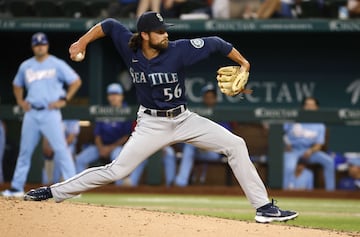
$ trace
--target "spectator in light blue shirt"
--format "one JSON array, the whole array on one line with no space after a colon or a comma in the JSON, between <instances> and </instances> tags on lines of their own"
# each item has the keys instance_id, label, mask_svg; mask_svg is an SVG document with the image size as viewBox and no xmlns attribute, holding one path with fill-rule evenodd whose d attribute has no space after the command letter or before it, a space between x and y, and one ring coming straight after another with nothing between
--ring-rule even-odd
<instances>
[{"instance_id":1,"label":"spectator in light blue shirt","mask_svg":"<svg viewBox=\"0 0 360 237\"><path fill-rule=\"evenodd\" d=\"M335 166L334 159L326 153L321 150L325 142L325 125L321 123L285 123L284 128L285 136L284 134L285 145L283 178L283 188L288 189L290 185L290 179L294 173L299 159L302 158L306 160L310 163L318 163L323 167L324 171L325 187L327 191L331 191L335 189ZM318 109L318 101L312 97L307 97L303 102L303 109L305 110L314 111Z\"/></svg>"}]
</instances>

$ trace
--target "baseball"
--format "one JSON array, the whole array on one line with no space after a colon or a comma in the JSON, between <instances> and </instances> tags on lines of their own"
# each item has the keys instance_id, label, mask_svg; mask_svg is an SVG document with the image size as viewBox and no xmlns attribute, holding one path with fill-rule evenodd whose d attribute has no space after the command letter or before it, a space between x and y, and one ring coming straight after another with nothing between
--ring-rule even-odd
<instances>
[{"instance_id":1,"label":"baseball","mask_svg":"<svg viewBox=\"0 0 360 237\"><path fill-rule=\"evenodd\" d=\"M78 62L83 60L84 58L84 53L80 52L75 56L75 59L74 60Z\"/></svg>"}]
</instances>

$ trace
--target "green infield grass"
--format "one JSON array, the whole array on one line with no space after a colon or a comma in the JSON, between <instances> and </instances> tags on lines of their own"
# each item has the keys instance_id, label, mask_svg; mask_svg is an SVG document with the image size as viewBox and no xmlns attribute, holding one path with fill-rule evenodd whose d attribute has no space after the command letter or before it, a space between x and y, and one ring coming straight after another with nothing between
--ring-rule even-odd
<instances>
[{"instance_id":1,"label":"green infield grass","mask_svg":"<svg viewBox=\"0 0 360 237\"><path fill-rule=\"evenodd\" d=\"M249 221L254 221L255 212L245 197L241 196L189 195L184 195L172 194L168 195L160 194L100 194L86 193L80 197L71 201L111 206L115 206L128 207L156 211L210 216L229 219ZM333 230L356 232L360 233L360 200L319 199L291 198L284 198L282 197L277 199L277 205L284 209L297 210L300 214L296 220L287 222L289 225Z\"/></svg>"}]
</instances>

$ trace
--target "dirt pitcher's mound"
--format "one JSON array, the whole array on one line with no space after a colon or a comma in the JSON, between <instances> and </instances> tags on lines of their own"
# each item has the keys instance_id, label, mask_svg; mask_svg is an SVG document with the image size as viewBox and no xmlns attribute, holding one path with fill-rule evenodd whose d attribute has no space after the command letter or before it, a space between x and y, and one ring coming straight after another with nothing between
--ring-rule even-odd
<instances>
[{"instance_id":1,"label":"dirt pitcher's mound","mask_svg":"<svg viewBox=\"0 0 360 237\"><path fill-rule=\"evenodd\" d=\"M0 198L0 236L13 237L19 237L48 236L83 237L102 236L106 237L133 236L160 237L164 236L169 237L177 236L196 237L224 236L228 237L235 236L259 236L276 237L280 236L284 237L289 236L315 236L319 237L332 236L351 236L350 234L310 229L292 227L288 225L279 225L261 224L207 217L165 213L136 209L117 207L110 207L71 203L67 202L57 204L52 201L42 202L34 202L18 200L12 200Z\"/></svg>"}]
</instances>

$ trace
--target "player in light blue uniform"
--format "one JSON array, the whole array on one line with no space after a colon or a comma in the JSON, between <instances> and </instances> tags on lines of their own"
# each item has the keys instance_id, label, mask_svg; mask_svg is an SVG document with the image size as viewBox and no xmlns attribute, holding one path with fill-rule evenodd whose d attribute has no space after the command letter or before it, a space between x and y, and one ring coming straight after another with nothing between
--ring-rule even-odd
<instances>
[{"instance_id":1,"label":"player in light blue uniform","mask_svg":"<svg viewBox=\"0 0 360 237\"><path fill-rule=\"evenodd\" d=\"M5 128L2 121L0 119L0 184L4 182L3 167L3 160L5 151L6 139Z\"/></svg>"},{"instance_id":2,"label":"player in light blue uniform","mask_svg":"<svg viewBox=\"0 0 360 237\"><path fill-rule=\"evenodd\" d=\"M317 163L322 165L324 169L325 189L331 191L335 189L335 163L333 158L321 150L322 147L325 142L325 125L321 123L284 123L286 150L284 154L283 188L287 190L290 186L290 177L294 174L297 163L300 158L306 159L310 163ZM318 110L318 103L315 98L309 97L304 100L303 105L303 110Z\"/></svg>"},{"instance_id":3,"label":"player in light blue uniform","mask_svg":"<svg viewBox=\"0 0 360 237\"><path fill-rule=\"evenodd\" d=\"M100 121L96 121L95 126L94 133L95 139L95 144L88 146L84 149L77 155L75 160L77 173L79 173L88 168L89 163L93 162L100 158L105 159L110 158L111 161L115 160L118 155L121 151L125 143L128 139L131 133L132 129L133 121L120 121L108 119L105 119ZM107 99L111 107L118 108L124 108L127 106L124 100L123 89L121 85L117 83L111 83L107 88ZM123 181L119 180L115 184L121 185ZM134 179L138 179L139 175L135 173ZM133 178L130 174L130 183Z\"/></svg>"},{"instance_id":4,"label":"player in light blue uniform","mask_svg":"<svg viewBox=\"0 0 360 237\"><path fill-rule=\"evenodd\" d=\"M297 164L295 172L292 174L289 180L289 186L286 188L293 190L313 190L314 186L314 176L312 171L306 168L306 164L307 162L302 159L300 159Z\"/></svg>"},{"instance_id":5,"label":"player in light blue uniform","mask_svg":"<svg viewBox=\"0 0 360 237\"><path fill-rule=\"evenodd\" d=\"M97 24L72 45L69 50L71 59L75 60L79 52L85 53L88 44L97 39L107 36L111 38L117 50L122 57L130 72L140 104L137 116L137 124L129 139L116 159L109 165L88 169L68 180L51 186L31 190L24 196L25 200L41 201L54 197L57 202L61 202L82 192L126 177L142 162L161 148L177 143L190 143L201 148L223 154L228 157L228 162L250 202L256 210L255 220L259 222L284 221L296 218L298 213L291 211L284 211L280 209L269 200L266 189L250 159L245 141L221 126L188 110L185 92L185 68L208 57L213 53L220 53L243 67L246 72L250 69L250 64L231 44L218 37L207 37L195 39L182 39L174 41L169 41L166 29L169 25L165 23L163 17L157 12L146 12L140 16L137 22L137 33L133 33L122 24L114 19L107 19Z\"/></svg>"},{"instance_id":6,"label":"player in light blue uniform","mask_svg":"<svg viewBox=\"0 0 360 237\"><path fill-rule=\"evenodd\" d=\"M43 184L48 184L56 182L60 182L61 178L61 173L60 164L54 162L53 157L53 151L51 147L46 138L44 138L43 149L44 157L46 162L50 163L51 164L49 165L54 167L49 169L53 171L51 172L47 172L46 168L44 166L43 173ZM76 148L78 136L80 131L80 127L79 120L63 120L63 128L66 141L72 157L75 157L76 152Z\"/></svg>"},{"instance_id":7,"label":"player in light blue uniform","mask_svg":"<svg viewBox=\"0 0 360 237\"><path fill-rule=\"evenodd\" d=\"M54 158L61 168L62 174L65 180L76 174L74 164L63 133L62 118L60 108L64 107L68 101L72 98L81 85L81 81L79 75L68 65L62 60L48 53L49 45L47 37L44 33L39 32L34 34L31 40L31 44L34 56L26 60L21 64L13 81L13 88L17 103L25 112L21 132L20 150L10 189L3 191L2 195L8 197L23 197L23 191L31 163L32 154L42 135L46 137L54 151ZM68 86L66 97L61 98L64 83ZM24 100L24 86L27 91L26 97Z\"/></svg>"}]
</instances>

